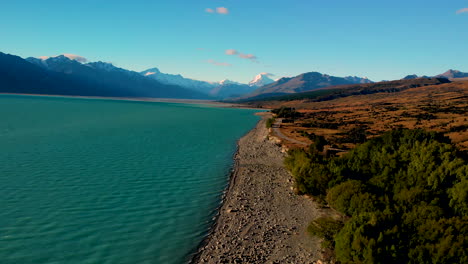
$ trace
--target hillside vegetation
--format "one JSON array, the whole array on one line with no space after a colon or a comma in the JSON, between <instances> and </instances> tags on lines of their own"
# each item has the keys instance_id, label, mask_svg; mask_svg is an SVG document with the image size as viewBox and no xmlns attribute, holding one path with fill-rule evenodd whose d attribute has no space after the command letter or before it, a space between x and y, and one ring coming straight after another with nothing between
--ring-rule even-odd
<instances>
[{"instance_id":1,"label":"hillside vegetation","mask_svg":"<svg viewBox=\"0 0 468 264\"><path fill-rule=\"evenodd\" d=\"M399 129L387 132L360 145L342 157L325 157L313 146L309 150L297 149L291 151L285 162L295 179L296 190L302 194L309 194L323 199L333 208L343 215L343 219L337 220L328 217L320 218L311 223L309 230L312 234L321 236L324 240L324 246L335 249L336 259L342 263L468 263L468 231L468 158L464 156L451 144L450 139L439 133L420 130Z\"/></svg>"},{"instance_id":2,"label":"hillside vegetation","mask_svg":"<svg viewBox=\"0 0 468 264\"><path fill-rule=\"evenodd\" d=\"M424 85L412 87L414 85L400 86L388 86L385 92L375 86L375 93L355 94L366 87L380 84L368 84L358 85L359 89L349 88L348 96L325 100L314 100L306 99L286 101L273 100L258 102L250 102L252 106L259 104L265 108L293 108L301 114L291 122L284 122L281 126L281 132L290 138L307 143L312 143L311 135L324 136L329 146L346 150L352 149L357 143L361 143L368 139L381 135L387 131L400 128L417 129L423 129L445 133L457 147L463 150L468 150L468 81L457 81L449 83L442 83L435 85ZM284 141L290 147L299 146ZM328 90L318 90L322 92Z\"/></svg>"},{"instance_id":3,"label":"hillside vegetation","mask_svg":"<svg viewBox=\"0 0 468 264\"><path fill-rule=\"evenodd\" d=\"M305 92L296 93L288 95L276 96L269 97L268 99L262 98L249 98L242 100L245 102L278 101L306 100L309 102L329 101L334 99L356 95L362 95L380 93L392 93L401 91L412 88L433 85L437 85L451 82L445 78L419 78L417 79L413 79L389 81L374 83L357 84L333 86L329 86L322 89Z\"/></svg>"},{"instance_id":4,"label":"hillside vegetation","mask_svg":"<svg viewBox=\"0 0 468 264\"><path fill-rule=\"evenodd\" d=\"M272 108L276 118L282 118L280 132L288 138L308 143L308 147L283 140L290 151L284 163L293 175L296 193L311 196L332 210L310 223L308 230L311 235L321 237L323 248L340 263L468 263L468 159L468 81L450 82L446 79L430 78L337 87L249 103L253 106Z\"/></svg>"}]
</instances>

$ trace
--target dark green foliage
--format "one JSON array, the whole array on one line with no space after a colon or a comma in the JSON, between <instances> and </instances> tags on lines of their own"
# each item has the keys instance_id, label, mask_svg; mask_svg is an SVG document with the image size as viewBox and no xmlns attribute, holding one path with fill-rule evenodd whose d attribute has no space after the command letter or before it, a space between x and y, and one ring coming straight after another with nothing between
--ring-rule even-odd
<instances>
[{"instance_id":1,"label":"dark green foliage","mask_svg":"<svg viewBox=\"0 0 468 264\"><path fill-rule=\"evenodd\" d=\"M343 229L336 235L335 241L336 255L337 259L343 263L407 263L406 258L406 252L407 252L404 235L399 226L393 223L397 220L389 211L382 212L364 213L353 216L345 225Z\"/></svg>"},{"instance_id":2,"label":"dark green foliage","mask_svg":"<svg viewBox=\"0 0 468 264\"><path fill-rule=\"evenodd\" d=\"M337 233L341 230L343 226L342 222L329 217L320 217L309 224L307 231L313 236L317 236L323 239L322 246L326 248L334 248L334 238Z\"/></svg>"},{"instance_id":3,"label":"dark green foliage","mask_svg":"<svg viewBox=\"0 0 468 264\"><path fill-rule=\"evenodd\" d=\"M468 124L462 124L464 125L455 126L450 128L449 131L450 132L460 132L468 130Z\"/></svg>"},{"instance_id":4,"label":"dark green foliage","mask_svg":"<svg viewBox=\"0 0 468 264\"><path fill-rule=\"evenodd\" d=\"M296 191L300 194L309 194L319 196L325 195L328 187L328 183L330 180L331 174L326 165L323 164L323 157L316 152L308 153L302 150L295 149L290 151L288 156L285 160L286 167L294 174Z\"/></svg>"},{"instance_id":5,"label":"dark green foliage","mask_svg":"<svg viewBox=\"0 0 468 264\"><path fill-rule=\"evenodd\" d=\"M275 118L268 118L266 121L266 126L267 128L271 128L272 126L275 122Z\"/></svg>"},{"instance_id":6,"label":"dark green foliage","mask_svg":"<svg viewBox=\"0 0 468 264\"><path fill-rule=\"evenodd\" d=\"M328 142L325 138L325 137L317 135L313 133L309 133L302 131L302 134L300 135L304 136L313 141L313 145L312 143L309 147L309 149L311 153L316 152L321 152L324 150L324 146L328 144Z\"/></svg>"},{"instance_id":7,"label":"dark green foliage","mask_svg":"<svg viewBox=\"0 0 468 264\"><path fill-rule=\"evenodd\" d=\"M329 189L327 195L327 201L332 207L341 212L349 216L351 216L357 213L366 212L372 212L376 210L378 201L376 196L366 191L366 185L356 180L349 180L333 187L334 188Z\"/></svg>"},{"instance_id":8,"label":"dark green foliage","mask_svg":"<svg viewBox=\"0 0 468 264\"><path fill-rule=\"evenodd\" d=\"M285 118L292 119L297 118L302 116L302 114L296 111L295 110L295 109L290 107L286 107L282 106L281 108L271 110L272 113L276 114L278 118Z\"/></svg>"},{"instance_id":9,"label":"dark green foliage","mask_svg":"<svg viewBox=\"0 0 468 264\"><path fill-rule=\"evenodd\" d=\"M340 124L335 122L330 122L314 120L315 121L312 121L305 123L302 124L302 127L314 127L319 128L334 129L338 129L338 128Z\"/></svg>"},{"instance_id":10,"label":"dark green foliage","mask_svg":"<svg viewBox=\"0 0 468 264\"><path fill-rule=\"evenodd\" d=\"M367 126L361 125L362 126L357 126L344 133L342 138L340 138L336 141L339 143L352 143L356 144L365 142L367 138L366 134L367 132L366 130Z\"/></svg>"},{"instance_id":11,"label":"dark green foliage","mask_svg":"<svg viewBox=\"0 0 468 264\"><path fill-rule=\"evenodd\" d=\"M380 137L369 140L341 158L319 158L315 152L300 154L303 162L299 171L295 167L297 154L293 153L288 159L289 166L301 189L301 193L320 195L327 193L326 200L335 210L352 217L335 237L335 250L337 259L343 263L468 263L466 249L468 245L468 161L450 143L449 139L438 133L415 130L402 129L389 132Z\"/></svg>"},{"instance_id":12,"label":"dark green foliage","mask_svg":"<svg viewBox=\"0 0 468 264\"><path fill-rule=\"evenodd\" d=\"M468 240L467 236L468 232L468 217L454 217L450 218L443 218L436 220L427 221L417 228L417 234L423 243L415 243L412 241L409 254L412 263L427 263L429 259L434 263L468 263L468 257L467 252L468 244Z\"/></svg>"},{"instance_id":13,"label":"dark green foliage","mask_svg":"<svg viewBox=\"0 0 468 264\"><path fill-rule=\"evenodd\" d=\"M421 113L415 116L418 120L429 120L436 119L436 116L432 114L428 113Z\"/></svg>"},{"instance_id":14,"label":"dark green foliage","mask_svg":"<svg viewBox=\"0 0 468 264\"><path fill-rule=\"evenodd\" d=\"M324 146L328 144L327 140L322 136L317 136L312 140L314 141L312 145L311 146L310 145L311 149L321 152L324 150Z\"/></svg>"}]
</instances>

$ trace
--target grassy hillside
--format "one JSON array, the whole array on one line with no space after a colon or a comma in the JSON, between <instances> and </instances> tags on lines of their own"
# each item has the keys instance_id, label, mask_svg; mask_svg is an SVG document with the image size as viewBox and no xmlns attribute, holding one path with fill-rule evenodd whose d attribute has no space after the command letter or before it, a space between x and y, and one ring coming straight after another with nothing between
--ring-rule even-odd
<instances>
[{"instance_id":1,"label":"grassy hillside","mask_svg":"<svg viewBox=\"0 0 468 264\"><path fill-rule=\"evenodd\" d=\"M362 134L367 138L371 138L380 135L389 130L399 128L413 129L418 128L445 133L460 149L468 150L468 81L454 81L456 82L435 85L407 86L403 89L396 89L392 92L374 90L376 93L356 94L358 90L349 87L347 96L334 98L329 100L313 100L306 98L291 100L273 100L249 103L253 106L257 105L266 108L292 107L302 113L301 117L296 118L294 123L282 123L281 131L287 136L300 141L311 143L310 134L324 136L329 143L335 147L346 149L352 148L362 140ZM330 89L330 93L336 93L335 89ZM358 85L362 87L368 85Z\"/></svg>"}]
</instances>

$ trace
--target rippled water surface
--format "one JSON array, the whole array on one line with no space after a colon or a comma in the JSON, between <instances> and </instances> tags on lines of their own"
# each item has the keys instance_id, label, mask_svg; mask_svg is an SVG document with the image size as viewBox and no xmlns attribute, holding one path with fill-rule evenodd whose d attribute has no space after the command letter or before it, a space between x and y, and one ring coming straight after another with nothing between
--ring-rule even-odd
<instances>
[{"instance_id":1,"label":"rippled water surface","mask_svg":"<svg viewBox=\"0 0 468 264\"><path fill-rule=\"evenodd\" d=\"M0 95L0 263L42 264L47 263L184 263L196 248L206 233L227 182L237 140L255 125L258 119L251 110L215 108L198 105L25 96Z\"/></svg>"}]
</instances>

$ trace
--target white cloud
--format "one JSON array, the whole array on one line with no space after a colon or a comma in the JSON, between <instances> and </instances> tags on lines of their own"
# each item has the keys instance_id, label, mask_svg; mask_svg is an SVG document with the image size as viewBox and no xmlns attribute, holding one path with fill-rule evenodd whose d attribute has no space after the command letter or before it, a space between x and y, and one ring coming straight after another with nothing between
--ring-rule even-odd
<instances>
[{"instance_id":1,"label":"white cloud","mask_svg":"<svg viewBox=\"0 0 468 264\"><path fill-rule=\"evenodd\" d=\"M254 62L258 62L257 59L258 59L255 55L251 54L248 54L242 53L234 49L229 49L225 51L226 56L227 55L235 55L239 57L240 58L244 59L248 59Z\"/></svg>"},{"instance_id":2,"label":"white cloud","mask_svg":"<svg viewBox=\"0 0 468 264\"><path fill-rule=\"evenodd\" d=\"M234 49L229 49L225 51L225 54L228 55L237 55L238 53L238 51Z\"/></svg>"},{"instance_id":3,"label":"white cloud","mask_svg":"<svg viewBox=\"0 0 468 264\"><path fill-rule=\"evenodd\" d=\"M229 12L228 8L222 7L218 7L215 9L211 8L207 8L206 7L205 12L212 13L216 13L220 14L225 15L229 14Z\"/></svg>"},{"instance_id":4,"label":"white cloud","mask_svg":"<svg viewBox=\"0 0 468 264\"><path fill-rule=\"evenodd\" d=\"M456 14L468 13L468 8L463 8L457 11L456 10Z\"/></svg>"},{"instance_id":5,"label":"white cloud","mask_svg":"<svg viewBox=\"0 0 468 264\"><path fill-rule=\"evenodd\" d=\"M274 74L265 72L261 72L263 73L260 73L260 75L264 75L268 77L272 77L277 75Z\"/></svg>"},{"instance_id":6,"label":"white cloud","mask_svg":"<svg viewBox=\"0 0 468 264\"><path fill-rule=\"evenodd\" d=\"M220 14L228 14L229 12L229 10L227 8L223 7L218 7L217 9L216 7L216 12Z\"/></svg>"},{"instance_id":7,"label":"white cloud","mask_svg":"<svg viewBox=\"0 0 468 264\"><path fill-rule=\"evenodd\" d=\"M86 63L88 60L84 57L78 55L70 54L62 54L66 57L72 60L74 60L82 63Z\"/></svg>"},{"instance_id":8,"label":"white cloud","mask_svg":"<svg viewBox=\"0 0 468 264\"><path fill-rule=\"evenodd\" d=\"M252 54L248 54L240 53L239 56L241 58L253 60L257 60L257 57L256 56Z\"/></svg>"},{"instance_id":9,"label":"white cloud","mask_svg":"<svg viewBox=\"0 0 468 264\"><path fill-rule=\"evenodd\" d=\"M227 67L232 66L231 64L224 62L218 62L214 60L210 59L206 61L209 63L217 66L222 66Z\"/></svg>"}]
</instances>

